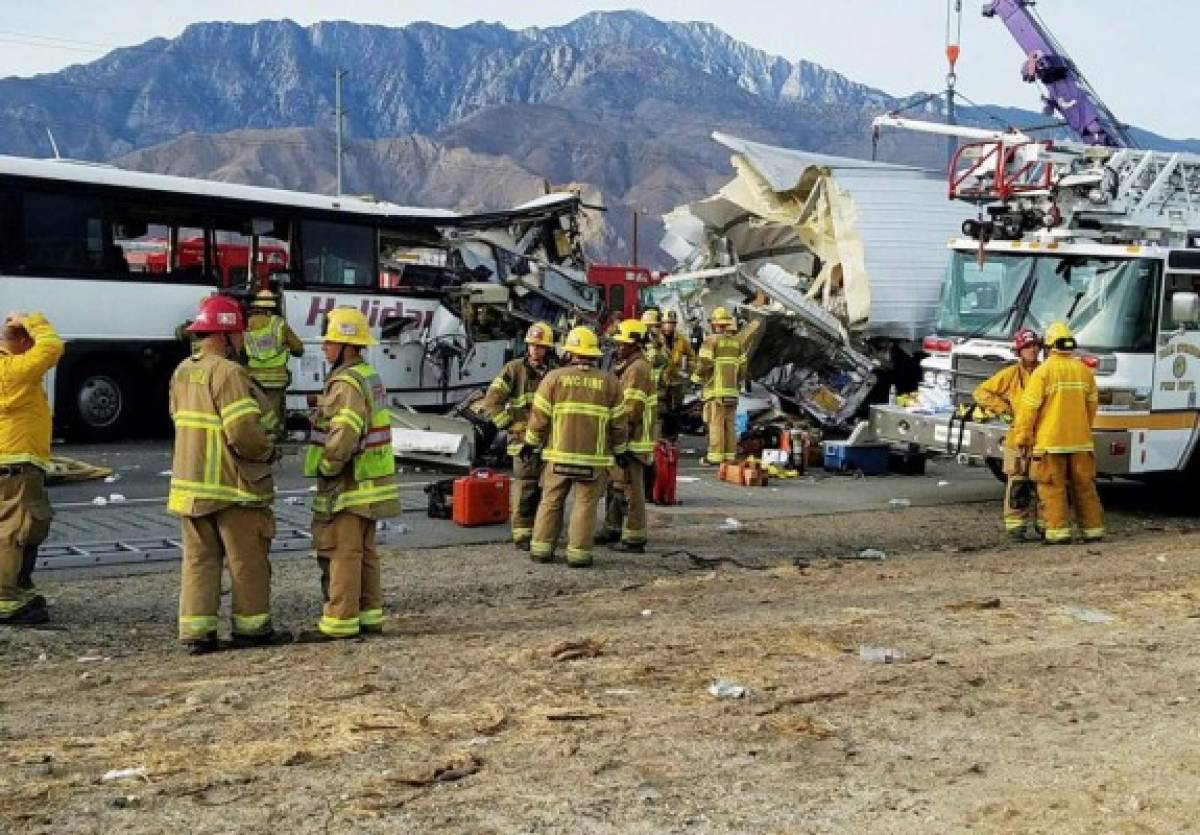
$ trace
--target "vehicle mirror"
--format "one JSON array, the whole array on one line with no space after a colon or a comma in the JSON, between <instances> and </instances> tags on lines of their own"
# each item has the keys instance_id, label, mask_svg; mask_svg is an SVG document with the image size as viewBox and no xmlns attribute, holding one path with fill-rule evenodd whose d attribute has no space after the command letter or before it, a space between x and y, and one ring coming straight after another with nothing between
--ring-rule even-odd
<instances>
[{"instance_id":1,"label":"vehicle mirror","mask_svg":"<svg viewBox=\"0 0 1200 835\"><path fill-rule=\"evenodd\" d=\"M1187 324L1195 324L1200 322L1200 294L1193 292L1176 292L1171 298L1171 316L1175 325L1180 326Z\"/></svg>"}]
</instances>

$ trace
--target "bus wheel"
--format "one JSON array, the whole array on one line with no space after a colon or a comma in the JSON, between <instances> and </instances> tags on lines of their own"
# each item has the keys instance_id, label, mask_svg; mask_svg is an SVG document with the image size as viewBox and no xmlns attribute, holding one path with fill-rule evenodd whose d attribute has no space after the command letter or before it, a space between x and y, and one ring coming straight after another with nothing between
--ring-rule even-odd
<instances>
[{"instance_id":1,"label":"bus wheel","mask_svg":"<svg viewBox=\"0 0 1200 835\"><path fill-rule=\"evenodd\" d=\"M81 440L98 441L110 441L122 438L128 425L132 405L129 384L125 377L107 365L88 365L76 372L69 397L72 434Z\"/></svg>"},{"instance_id":2,"label":"bus wheel","mask_svg":"<svg viewBox=\"0 0 1200 835\"><path fill-rule=\"evenodd\" d=\"M987 467L994 477L1006 484L1009 477L1003 472L1003 463L1001 459L993 458L987 458L985 462Z\"/></svg>"}]
</instances>

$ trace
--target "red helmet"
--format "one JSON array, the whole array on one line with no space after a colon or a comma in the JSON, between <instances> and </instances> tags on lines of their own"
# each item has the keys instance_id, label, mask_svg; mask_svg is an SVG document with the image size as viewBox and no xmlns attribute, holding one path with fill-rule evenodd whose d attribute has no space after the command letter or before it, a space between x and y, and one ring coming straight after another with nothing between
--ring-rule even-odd
<instances>
[{"instance_id":1,"label":"red helmet","mask_svg":"<svg viewBox=\"0 0 1200 835\"><path fill-rule=\"evenodd\" d=\"M229 296L213 295L204 299L200 304L198 314L194 322L186 329L190 332L201 334L236 332L242 332L246 329L244 315L240 304Z\"/></svg>"},{"instance_id":2,"label":"red helmet","mask_svg":"<svg viewBox=\"0 0 1200 835\"><path fill-rule=\"evenodd\" d=\"M1022 328L1016 333L1013 343L1013 350L1018 353L1025 348L1032 345L1041 346L1043 342L1036 332L1028 328Z\"/></svg>"}]
</instances>

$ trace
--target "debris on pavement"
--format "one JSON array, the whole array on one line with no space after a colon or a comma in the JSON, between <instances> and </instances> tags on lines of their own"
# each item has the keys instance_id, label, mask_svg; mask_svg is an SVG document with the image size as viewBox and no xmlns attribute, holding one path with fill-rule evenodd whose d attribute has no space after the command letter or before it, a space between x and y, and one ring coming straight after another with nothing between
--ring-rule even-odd
<instances>
[{"instance_id":1,"label":"debris on pavement","mask_svg":"<svg viewBox=\"0 0 1200 835\"><path fill-rule=\"evenodd\" d=\"M591 638L575 641L566 641L556 645L548 652L554 662L561 662L587 658L593 658L601 655L604 642Z\"/></svg>"},{"instance_id":2,"label":"debris on pavement","mask_svg":"<svg viewBox=\"0 0 1200 835\"><path fill-rule=\"evenodd\" d=\"M114 769L107 772L100 778L102 782L131 779L145 779L147 775L147 768L143 766L120 769Z\"/></svg>"},{"instance_id":3,"label":"debris on pavement","mask_svg":"<svg viewBox=\"0 0 1200 835\"><path fill-rule=\"evenodd\" d=\"M842 559L853 560L876 561L881 561L885 560L887 555L883 550L875 548L866 548L847 556L843 556Z\"/></svg>"},{"instance_id":4,"label":"debris on pavement","mask_svg":"<svg viewBox=\"0 0 1200 835\"><path fill-rule=\"evenodd\" d=\"M868 646L859 646L858 656L867 663L886 664L898 664L905 663L910 660L903 650L888 647Z\"/></svg>"},{"instance_id":5,"label":"debris on pavement","mask_svg":"<svg viewBox=\"0 0 1200 835\"><path fill-rule=\"evenodd\" d=\"M769 705L756 711L755 716L764 716L776 713L786 707L802 705L831 701L845 697L849 695L848 691L841 690L824 691L781 697Z\"/></svg>"},{"instance_id":6,"label":"debris on pavement","mask_svg":"<svg viewBox=\"0 0 1200 835\"><path fill-rule=\"evenodd\" d=\"M976 600L971 600L947 605L945 608L952 611L988 610L1001 608L1001 600L997 597L992 597Z\"/></svg>"},{"instance_id":7,"label":"debris on pavement","mask_svg":"<svg viewBox=\"0 0 1200 835\"><path fill-rule=\"evenodd\" d=\"M889 501L889 508L893 510L899 510L907 508L911 506L911 500L904 498L894 498Z\"/></svg>"},{"instance_id":8,"label":"debris on pavement","mask_svg":"<svg viewBox=\"0 0 1200 835\"><path fill-rule=\"evenodd\" d=\"M737 519L732 517L726 517L724 521L718 526L718 530L728 533L734 533L740 531L744 525Z\"/></svg>"},{"instance_id":9,"label":"debris on pavement","mask_svg":"<svg viewBox=\"0 0 1200 835\"><path fill-rule=\"evenodd\" d=\"M1082 622L1092 624L1106 624L1115 620L1114 616L1099 610L1081 607L1066 607L1064 611L1070 616L1075 619Z\"/></svg>"},{"instance_id":10,"label":"debris on pavement","mask_svg":"<svg viewBox=\"0 0 1200 835\"><path fill-rule=\"evenodd\" d=\"M393 782L416 787L423 787L443 783L454 782L476 773L482 768L483 761L476 756L468 754L419 773L391 778Z\"/></svg>"},{"instance_id":11,"label":"debris on pavement","mask_svg":"<svg viewBox=\"0 0 1200 835\"><path fill-rule=\"evenodd\" d=\"M749 692L747 687L721 679L718 679L711 682L707 689L710 695L719 699L741 699L747 696Z\"/></svg>"},{"instance_id":12,"label":"debris on pavement","mask_svg":"<svg viewBox=\"0 0 1200 835\"><path fill-rule=\"evenodd\" d=\"M603 717L603 712L584 709L554 709L549 711L545 714L545 718L550 721L586 721Z\"/></svg>"}]
</instances>

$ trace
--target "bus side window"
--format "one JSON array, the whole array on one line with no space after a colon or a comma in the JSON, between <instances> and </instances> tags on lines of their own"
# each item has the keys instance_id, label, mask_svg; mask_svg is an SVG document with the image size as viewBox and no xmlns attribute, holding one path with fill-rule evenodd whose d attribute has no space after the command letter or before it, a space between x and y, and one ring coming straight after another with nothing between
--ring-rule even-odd
<instances>
[{"instance_id":1,"label":"bus side window","mask_svg":"<svg viewBox=\"0 0 1200 835\"><path fill-rule=\"evenodd\" d=\"M617 283L609 286L609 309L610 315L614 313L621 313L623 316L625 312L625 285Z\"/></svg>"},{"instance_id":2,"label":"bus side window","mask_svg":"<svg viewBox=\"0 0 1200 835\"><path fill-rule=\"evenodd\" d=\"M101 273L105 265L107 250L103 211L100 201L89 197L30 191L26 191L23 200L24 242L24 265L34 272L63 272L69 274Z\"/></svg>"}]
</instances>

